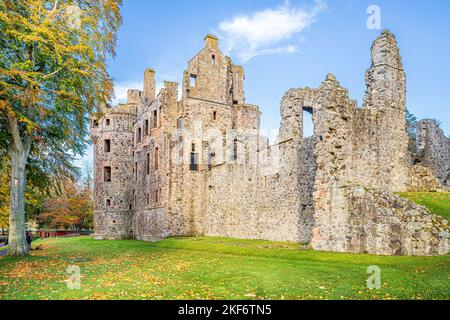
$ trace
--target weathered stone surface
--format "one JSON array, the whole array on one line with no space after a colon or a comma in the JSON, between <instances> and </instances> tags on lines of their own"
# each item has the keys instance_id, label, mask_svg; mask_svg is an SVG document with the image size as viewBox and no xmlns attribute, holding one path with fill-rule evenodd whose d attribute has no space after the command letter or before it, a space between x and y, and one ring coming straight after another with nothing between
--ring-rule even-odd
<instances>
[{"instance_id":1,"label":"weathered stone surface","mask_svg":"<svg viewBox=\"0 0 450 320\"><path fill-rule=\"evenodd\" d=\"M450 187L450 139L445 136L443 130L440 128L435 120L421 120L417 126L417 148L419 161L424 165L430 168L434 174L444 186Z\"/></svg>"},{"instance_id":2,"label":"weathered stone surface","mask_svg":"<svg viewBox=\"0 0 450 320\"><path fill-rule=\"evenodd\" d=\"M320 87L315 89L304 88L288 90L281 101L281 127L275 145L269 146L268 141L260 132L260 112L257 106L246 104L244 92L244 70L221 53L216 37L209 35L205 38L205 46L187 65L178 101L178 83L166 82L163 89L155 96L155 72L151 69L145 70L143 90L129 90L127 105L105 110L101 118L93 120L91 133L95 146L95 230L97 239L133 238L148 241L155 241L168 236L204 235L310 243L314 249L344 252L364 252L376 254L430 255L448 253L449 222L429 213L426 209L394 195L397 191L423 191L440 189L448 176L441 168L448 163L447 142L441 132L427 123L421 124L418 143L423 159L422 164L412 165L408 150L408 138L406 132L406 78L394 35L386 31L381 34L372 47L372 65L366 74L367 90L363 108L359 108L332 74L328 75ZM303 111L313 113L314 137L303 137ZM104 147L108 139L112 145L108 153ZM104 177L111 167L111 182Z\"/></svg>"}]
</instances>

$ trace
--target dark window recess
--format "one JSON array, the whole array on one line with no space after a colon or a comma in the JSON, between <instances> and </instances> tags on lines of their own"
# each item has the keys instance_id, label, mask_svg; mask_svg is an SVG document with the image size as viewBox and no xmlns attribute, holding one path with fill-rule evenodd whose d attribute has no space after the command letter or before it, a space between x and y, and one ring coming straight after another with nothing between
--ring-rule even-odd
<instances>
[{"instance_id":1,"label":"dark window recess","mask_svg":"<svg viewBox=\"0 0 450 320\"><path fill-rule=\"evenodd\" d=\"M147 194L147 205L151 204L150 203L150 194Z\"/></svg>"},{"instance_id":2,"label":"dark window recess","mask_svg":"<svg viewBox=\"0 0 450 320\"><path fill-rule=\"evenodd\" d=\"M155 164L155 170L158 170L159 164L159 148L155 148L155 152L154 154L155 160L154 158Z\"/></svg>"},{"instance_id":3,"label":"dark window recess","mask_svg":"<svg viewBox=\"0 0 450 320\"><path fill-rule=\"evenodd\" d=\"M104 170L104 181L107 182L111 182L112 180L112 176L111 167L109 166L110 167L105 167Z\"/></svg>"},{"instance_id":4,"label":"dark window recess","mask_svg":"<svg viewBox=\"0 0 450 320\"><path fill-rule=\"evenodd\" d=\"M213 114L213 119L216 120L217 120L217 111L214 111Z\"/></svg>"},{"instance_id":5,"label":"dark window recess","mask_svg":"<svg viewBox=\"0 0 450 320\"><path fill-rule=\"evenodd\" d=\"M239 103L237 100L233 100L233 104L236 105Z\"/></svg>"},{"instance_id":6,"label":"dark window recess","mask_svg":"<svg viewBox=\"0 0 450 320\"><path fill-rule=\"evenodd\" d=\"M157 128L158 126L158 113L156 109L153 113L153 128Z\"/></svg>"},{"instance_id":7,"label":"dark window recess","mask_svg":"<svg viewBox=\"0 0 450 320\"><path fill-rule=\"evenodd\" d=\"M95 128L99 127L99 125L97 120L93 120L93 127Z\"/></svg>"},{"instance_id":8,"label":"dark window recess","mask_svg":"<svg viewBox=\"0 0 450 320\"><path fill-rule=\"evenodd\" d=\"M135 162L135 169L134 167L135 171L135 180L137 180L138 176L138 171L137 162Z\"/></svg>"},{"instance_id":9,"label":"dark window recess","mask_svg":"<svg viewBox=\"0 0 450 320\"><path fill-rule=\"evenodd\" d=\"M105 123L106 121L106 126L110 126L110 119L106 119L106 120Z\"/></svg>"},{"instance_id":10,"label":"dark window recess","mask_svg":"<svg viewBox=\"0 0 450 320\"><path fill-rule=\"evenodd\" d=\"M233 145L233 159L235 162L238 158L238 141L239 140L235 139Z\"/></svg>"},{"instance_id":11,"label":"dark window recess","mask_svg":"<svg viewBox=\"0 0 450 320\"><path fill-rule=\"evenodd\" d=\"M190 171L198 171L199 167L198 162L198 154L194 152L192 152L190 158Z\"/></svg>"},{"instance_id":12,"label":"dark window recess","mask_svg":"<svg viewBox=\"0 0 450 320\"><path fill-rule=\"evenodd\" d=\"M147 120L149 119L145 120L144 131L144 135L147 136L149 135L149 120Z\"/></svg>"},{"instance_id":13,"label":"dark window recess","mask_svg":"<svg viewBox=\"0 0 450 320\"><path fill-rule=\"evenodd\" d=\"M155 204L158 204L159 200L159 194L158 190L155 191L154 200Z\"/></svg>"},{"instance_id":14,"label":"dark window recess","mask_svg":"<svg viewBox=\"0 0 450 320\"><path fill-rule=\"evenodd\" d=\"M107 139L106 141L105 139L105 152L107 153L111 152L111 140Z\"/></svg>"},{"instance_id":15,"label":"dark window recess","mask_svg":"<svg viewBox=\"0 0 450 320\"><path fill-rule=\"evenodd\" d=\"M216 56L214 55L212 55L212 59L211 60L212 64L216 64Z\"/></svg>"},{"instance_id":16,"label":"dark window recess","mask_svg":"<svg viewBox=\"0 0 450 320\"><path fill-rule=\"evenodd\" d=\"M147 153L146 165L147 171L147 175L151 174L150 173L150 155L151 154Z\"/></svg>"},{"instance_id":17,"label":"dark window recess","mask_svg":"<svg viewBox=\"0 0 450 320\"><path fill-rule=\"evenodd\" d=\"M106 204L109 208L111 205L111 200L109 199L107 199Z\"/></svg>"},{"instance_id":18,"label":"dark window recess","mask_svg":"<svg viewBox=\"0 0 450 320\"><path fill-rule=\"evenodd\" d=\"M142 129L140 128L138 128L137 142L140 143L142 139Z\"/></svg>"}]
</instances>

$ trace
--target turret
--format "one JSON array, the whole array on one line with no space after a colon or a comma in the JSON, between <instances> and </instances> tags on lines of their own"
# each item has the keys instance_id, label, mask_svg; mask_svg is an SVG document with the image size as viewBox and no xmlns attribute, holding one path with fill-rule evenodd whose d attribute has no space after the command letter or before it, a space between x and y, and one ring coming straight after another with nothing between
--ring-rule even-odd
<instances>
[{"instance_id":1,"label":"turret","mask_svg":"<svg viewBox=\"0 0 450 320\"><path fill-rule=\"evenodd\" d=\"M134 204L133 199L133 160L132 156L133 140L133 126L136 116L134 112L135 108L123 104L113 109L106 109L102 118L93 120L91 128L94 145L94 215L95 239L125 239L133 236L131 223Z\"/></svg>"}]
</instances>

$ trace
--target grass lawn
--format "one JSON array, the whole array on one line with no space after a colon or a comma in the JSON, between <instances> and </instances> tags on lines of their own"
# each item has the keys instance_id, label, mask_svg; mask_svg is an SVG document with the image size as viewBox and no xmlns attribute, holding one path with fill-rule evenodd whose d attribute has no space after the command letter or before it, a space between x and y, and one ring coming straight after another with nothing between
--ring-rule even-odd
<instances>
[{"instance_id":1,"label":"grass lawn","mask_svg":"<svg viewBox=\"0 0 450 320\"><path fill-rule=\"evenodd\" d=\"M418 204L427 207L433 214L440 215L450 221L450 192L411 192L409 193L399 193L400 196Z\"/></svg>"},{"instance_id":2,"label":"grass lawn","mask_svg":"<svg viewBox=\"0 0 450 320\"><path fill-rule=\"evenodd\" d=\"M156 243L148 243L137 241L95 241L88 237L42 240L34 244L43 244L44 251L35 251L27 258L0 257L0 300L9 299L450 299L450 255L439 257L391 257L315 252L304 250L297 244L217 238L172 238ZM370 291L366 288L367 268L373 265L380 266L382 274L382 289ZM81 267L81 290L69 290L64 282L68 277L65 269L73 264Z\"/></svg>"}]
</instances>

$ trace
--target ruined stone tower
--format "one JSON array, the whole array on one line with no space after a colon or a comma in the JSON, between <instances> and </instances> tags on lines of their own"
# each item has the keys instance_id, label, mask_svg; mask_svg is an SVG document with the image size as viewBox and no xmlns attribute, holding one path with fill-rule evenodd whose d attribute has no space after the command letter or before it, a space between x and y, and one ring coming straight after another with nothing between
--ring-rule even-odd
<instances>
[{"instance_id":1,"label":"ruined stone tower","mask_svg":"<svg viewBox=\"0 0 450 320\"><path fill-rule=\"evenodd\" d=\"M133 163L132 155L133 151L133 139L134 133L133 126L136 116L136 102L132 98L128 105L122 105L113 109L103 109L105 115L101 120L93 119L91 125L91 135L94 145L94 203L95 237L99 239L126 239L133 236L132 221L134 212L133 201L133 181L131 172Z\"/></svg>"},{"instance_id":2,"label":"ruined stone tower","mask_svg":"<svg viewBox=\"0 0 450 320\"><path fill-rule=\"evenodd\" d=\"M206 35L202 50L189 61L183 76L180 100L177 83L165 82L159 94L155 92L155 71L149 68L144 73L143 90L129 90L127 104L105 110L100 117L92 120L91 135L95 145L95 230L97 239L114 239L131 238L148 241L156 241L169 236L215 236L309 243L317 250L397 255L423 255L444 254L448 252L449 228L448 221L430 214L427 210L397 196L393 192L438 189L448 182L449 155L447 138L437 129L425 122L420 125L418 148L420 153L415 165L408 151L408 140L406 130L406 79L395 37L386 30L373 42L371 65L366 75L367 91L363 106L359 107L333 75L329 74L319 88L290 89L283 97L281 103L281 125L277 141L272 146L260 132L260 112L257 106L245 103L244 70L221 52L218 37ZM303 137L304 112L312 114L314 125L314 136Z\"/></svg>"}]
</instances>

